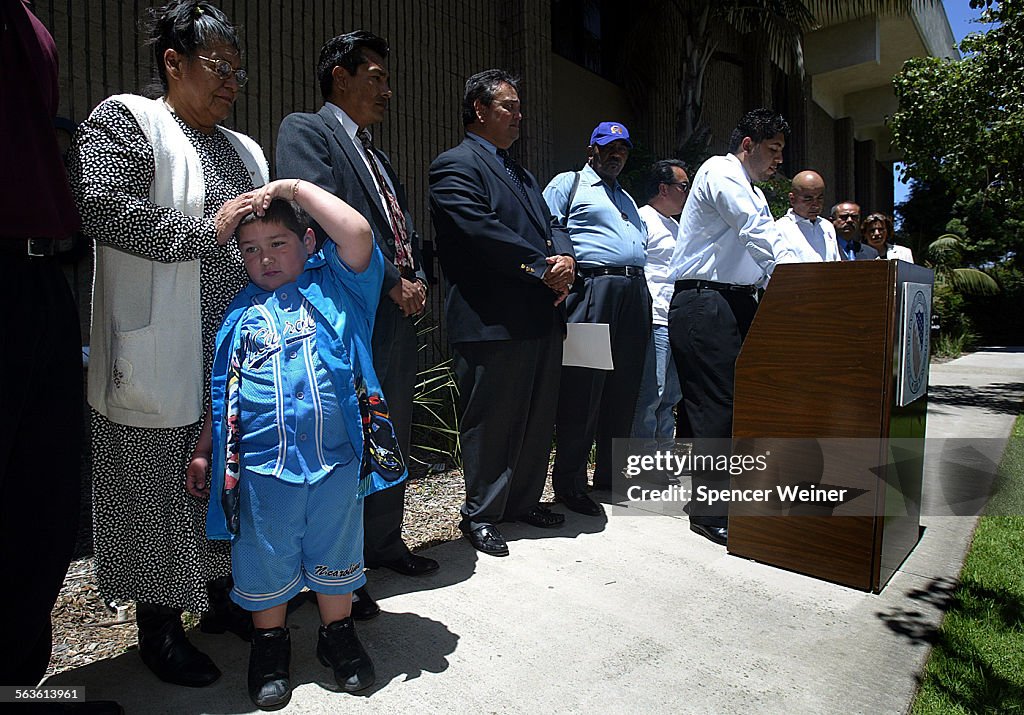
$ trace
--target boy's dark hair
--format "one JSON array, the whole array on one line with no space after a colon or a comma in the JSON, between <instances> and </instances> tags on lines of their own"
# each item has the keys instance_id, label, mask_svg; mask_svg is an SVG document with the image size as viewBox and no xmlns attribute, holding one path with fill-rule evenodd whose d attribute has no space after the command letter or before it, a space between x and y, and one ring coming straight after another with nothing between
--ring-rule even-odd
<instances>
[{"instance_id":1,"label":"boy's dark hair","mask_svg":"<svg viewBox=\"0 0 1024 715\"><path fill-rule=\"evenodd\" d=\"M147 44L152 46L157 79L165 92L168 86L163 56L167 49L172 49L193 60L201 51L215 43L221 42L231 45L235 50L241 52L237 31L223 11L213 4L204 0L197 1L193 0L185 1L178 0L149 10L150 19L146 28L148 32Z\"/></svg>"},{"instance_id":2,"label":"boy's dark hair","mask_svg":"<svg viewBox=\"0 0 1024 715\"><path fill-rule=\"evenodd\" d=\"M491 69L474 74L467 80L462 105L462 117L464 126L471 126L476 120L476 114L474 103L478 98L486 106L490 106L501 84L506 83L518 92L519 78L502 69Z\"/></svg>"},{"instance_id":3,"label":"boy's dark hair","mask_svg":"<svg viewBox=\"0 0 1024 715\"><path fill-rule=\"evenodd\" d=\"M780 133L788 137L791 128L781 114L770 109L760 108L746 113L741 119L732 133L729 141L728 150L731 154L738 150L744 138L749 136L756 144L773 137Z\"/></svg>"},{"instance_id":4,"label":"boy's dark hair","mask_svg":"<svg viewBox=\"0 0 1024 715\"><path fill-rule=\"evenodd\" d=\"M656 162L651 165L650 169L644 185L645 197L645 202L649 202L654 197L658 194L660 185L663 183L670 184L675 182L674 168L678 168L686 172L686 165L683 161L676 159L664 159Z\"/></svg>"},{"instance_id":5,"label":"boy's dark hair","mask_svg":"<svg viewBox=\"0 0 1024 715\"><path fill-rule=\"evenodd\" d=\"M345 34L339 35L327 41L321 49L316 70L317 77L324 101L330 99L333 87L333 69L339 65L350 75L355 75L359 67L369 62L363 50L368 49L386 59L389 53L389 46L387 40L364 30L357 30Z\"/></svg>"},{"instance_id":6,"label":"boy's dark hair","mask_svg":"<svg viewBox=\"0 0 1024 715\"><path fill-rule=\"evenodd\" d=\"M298 204L284 199L274 198L266 210L263 216L257 216L254 212L249 214L239 222L239 229L243 226L258 222L263 223L277 223L294 233L301 240L311 225L310 217Z\"/></svg>"}]
</instances>

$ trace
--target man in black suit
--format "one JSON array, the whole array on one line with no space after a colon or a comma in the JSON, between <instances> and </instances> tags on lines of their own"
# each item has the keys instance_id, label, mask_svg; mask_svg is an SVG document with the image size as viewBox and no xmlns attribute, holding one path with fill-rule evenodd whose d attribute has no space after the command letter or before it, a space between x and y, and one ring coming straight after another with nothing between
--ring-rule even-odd
<instances>
[{"instance_id":1,"label":"man in black suit","mask_svg":"<svg viewBox=\"0 0 1024 715\"><path fill-rule=\"evenodd\" d=\"M495 523L514 520L545 528L561 526L565 518L538 504L546 478L559 385L565 317L562 303L576 274L572 245L564 229L555 222L543 200L536 178L509 157L507 150L519 137L521 114L516 78L501 70L487 70L468 78L461 110L467 135L461 144L439 155L430 166L430 208L436 233L440 262L449 286L446 304L447 330L453 347L460 392L460 431L466 492L460 527L473 546L485 554L507 556L508 548Z\"/></svg>"},{"instance_id":2,"label":"man in black suit","mask_svg":"<svg viewBox=\"0 0 1024 715\"><path fill-rule=\"evenodd\" d=\"M831 220L835 228L839 250L841 260L872 260L878 258L878 253L874 248L860 241L860 234L861 210L859 205L851 201L843 201L832 207Z\"/></svg>"},{"instance_id":3,"label":"man in black suit","mask_svg":"<svg viewBox=\"0 0 1024 715\"><path fill-rule=\"evenodd\" d=\"M325 105L316 113L294 113L285 117L279 130L275 165L279 177L304 179L330 191L360 211L371 222L377 242L385 258L385 272L372 340L374 367L388 405L403 457L408 460L417 365L416 316L422 312L426 298L426 280L405 192L387 157L373 146L368 126L382 122L391 94L385 62L390 48L384 39L362 30L334 37L320 51L317 74ZM364 555L367 567L385 567L413 577L437 570L437 561L410 553L401 536L405 483L368 496L364 503ZM361 605L353 605L354 612L362 613L370 601L362 588L357 593ZM326 237L319 226L315 226L320 244ZM376 615L375 605L364 616Z\"/></svg>"}]
</instances>

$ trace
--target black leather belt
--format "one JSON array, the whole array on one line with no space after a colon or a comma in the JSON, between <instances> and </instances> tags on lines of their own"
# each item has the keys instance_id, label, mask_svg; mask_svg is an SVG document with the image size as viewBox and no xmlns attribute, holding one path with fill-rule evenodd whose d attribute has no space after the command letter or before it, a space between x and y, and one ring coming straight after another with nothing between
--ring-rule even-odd
<instances>
[{"instance_id":1,"label":"black leather belt","mask_svg":"<svg viewBox=\"0 0 1024 715\"><path fill-rule=\"evenodd\" d=\"M61 240L46 238L14 239L0 238L0 253L23 258L51 258L62 252Z\"/></svg>"},{"instance_id":2,"label":"black leather belt","mask_svg":"<svg viewBox=\"0 0 1024 715\"><path fill-rule=\"evenodd\" d=\"M741 285L702 280L680 280L675 282L675 290L700 289L705 289L719 291L737 292L743 294L754 295L757 291L757 287L752 285Z\"/></svg>"},{"instance_id":3,"label":"black leather belt","mask_svg":"<svg viewBox=\"0 0 1024 715\"><path fill-rule=\"evenodd\" d=\"M585 277L605 276L612 275L616 276L641 277L645 274L643 267L626 266L624 267L583 267L578 269L578 273Z\"/></svg>"}]
</instances>

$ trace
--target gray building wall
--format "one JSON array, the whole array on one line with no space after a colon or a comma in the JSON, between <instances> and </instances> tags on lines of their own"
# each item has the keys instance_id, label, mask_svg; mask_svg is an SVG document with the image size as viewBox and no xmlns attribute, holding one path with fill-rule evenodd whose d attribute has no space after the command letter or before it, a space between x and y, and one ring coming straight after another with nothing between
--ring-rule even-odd
<instances>
[{"instance_id":1,"label":"gray building wall","mask_svg":"<svg viewBox=\"0 0 1024 715\"><path fill-rule=\"evenodd\" d=\"M581 165L590 130L597 121L613 118L627 123L637 140L659 157L674 151L679 68L673 61L624 65L617 82L602 78L552 53L551 3L547 0L511 0L502 4L469 0L350 0L342 3L323 0L224 0L220 4L242 31L243 53L252 77L226 123L258 140L272 163L280 119L292 111L315 111L322 103L314 72L319 49L328 37L362 27L388 38L393 49L389 63L394 93L388 118L375 129L376 143L389 154L409 194L418 231L428 241L433 237L427 207L429 161L462 138L460 103L465 79L475 71L500 66L520 75L525 121L514 153L543 183L555 173ZM736 35L722 43L707 69L703 100L705 122L711 127L711 152L722 153L738 116L756 106L772 106L786 113L798 132L787 153L786 172L813 167L821 172L835 200L853 195L866 206L892 211L891 167L876 164L871 147L855 143L850 119L834 120L808 98L807 83L784 75L767 59L756 37ZM150 81L151 59L138 26L150 4L139 0L38 0L35 11L54 35L61 58L61 117L79 123L100 100L114 93L138 91ZM678 28L667 22L641 26L631 41L651 44L656 56L671 57L670 48L679 41ZM423 363L433 363L446 352L442 325L429 337ZM87 322L89 266L83 262L73 276ZM435 319L443 312L443 284L435 285L429 302Z\"/></svg>"},{"instance_id":2,"label":"gray building wall","mask_svg":"<svg viewBox=\"0 0 1024 715\"><path fill-rule=\"evenodd\" d=\"M835 123L830 116L813 101L808 101L807 126L807 144L804 162L795 170L808 169L816 171L823 177L826 185L825 199L826 213L837 200L836 189L836 140Z\"/></svg>"}]
</instances>

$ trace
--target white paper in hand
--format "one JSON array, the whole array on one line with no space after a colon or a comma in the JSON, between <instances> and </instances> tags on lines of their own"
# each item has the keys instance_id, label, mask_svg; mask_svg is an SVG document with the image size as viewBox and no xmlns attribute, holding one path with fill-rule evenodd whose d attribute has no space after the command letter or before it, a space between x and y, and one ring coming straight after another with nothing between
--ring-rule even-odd
<instances>
[{"instance_id":1,"label":"white paper in hand","mask_svg":"<svg viewBox=\"0 0 1024 715\"><path fill-rule=\"evenodd\" d=\"M563 355L562 366L568 366L607 370L614 370L610 341L609 324L599 323L567 323L567 334L563 346Z\"/></svg>"}]
</instances>

